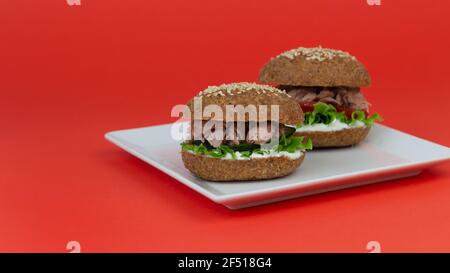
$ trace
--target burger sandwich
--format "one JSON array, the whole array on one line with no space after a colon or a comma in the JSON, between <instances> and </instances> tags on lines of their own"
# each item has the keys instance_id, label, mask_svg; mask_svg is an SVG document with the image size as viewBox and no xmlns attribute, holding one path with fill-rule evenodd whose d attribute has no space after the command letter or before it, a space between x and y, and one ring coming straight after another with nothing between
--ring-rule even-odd
<instances>
[{"instance_id":1,"label":"burger sandwich","mask_svg":"<svg viewBox=\"0 0 450 273\"><path fill-rule=\"evenodd\" d=\"M304 141L303 137L294 135L297 125L303 123L303 113L297 102L281 90L270 86L251 83L233 83L216 86L211 86L201 92L187 103L191 116L187 139L181 143L182 150L181 155L185 167L195 175L205 180L218 181L235 181L268 179L285 176L292 173L296 168L300 166L305 156L305 151L312 148L311 141ZM216 110L211 112L211 108ZM223 114L219 114L222 110Z\"/></svg>"},{"instance_id":2,"label":"burger sandwich","mask_svg":"<svg viewBox=\"0 0 450 273\"><path fill-rule=\"evenodd\" d=\"M319 47L313 48L305 48L301 47L283 53L273 58L263 66L260 72L259 79L261 83L270 83L287 92L302 107L304 114L304 123L297 126L295 135L302 136L312 140L314 147L339 147L355 145L364 140L375 121L381 120L381 116L376 113L369 115L369 105L359 88L370 86L371 79L364 65L349 53L338 50Z\"/></svg>"}]
</instances>

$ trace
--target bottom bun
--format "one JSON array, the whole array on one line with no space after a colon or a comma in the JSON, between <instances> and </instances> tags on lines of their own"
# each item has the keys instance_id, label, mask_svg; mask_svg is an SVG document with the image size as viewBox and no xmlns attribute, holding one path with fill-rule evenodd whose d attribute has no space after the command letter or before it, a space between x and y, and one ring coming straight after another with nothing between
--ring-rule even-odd
<instances>
[{"instance_id":1,"label":"bottom bun","mask_svg":"<svg viewBox=\"0 0 450 273\"><path fill-rule=\"evenodd\" d=\"M284 156L253 159L245 160L233 160L208 157L208 156L194 154L190 152L182 151L182 159L186 168L199 177L206 180L215 181L228 181L259 180L268 179L285 176L291 174L297 167L301 165L305 155L305 152L298 159L291 159Z\"/></svg>"},{"instance_id":2,"label":"bottom bun","mask_svg":"<svg viewBox=\"0 0 450 273\"><path fill-rule=\"evenodd\" d=\"M355 128L343 129L342 130L326 132L317 131L305 132L298 132L294 134L298 136L303 136L312 140L313 146L314 148L323 147L342 147L355 145L359 143L365 139L369 132L371 127L359 127Z\"/></svg>"}]
</instances>

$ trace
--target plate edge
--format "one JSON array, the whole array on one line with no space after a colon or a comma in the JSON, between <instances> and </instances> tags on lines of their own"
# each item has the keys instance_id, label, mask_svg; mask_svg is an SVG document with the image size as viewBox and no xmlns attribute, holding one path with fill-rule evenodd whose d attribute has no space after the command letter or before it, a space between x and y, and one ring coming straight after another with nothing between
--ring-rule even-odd
<instances>
[{"instance_id":1,"label":"plate edge","mask_svg":"<svg viewBox=\"0 0 450 273\"><path fill-rule=\"evenodd\" d=\"M122 143L114 134L121 131L127 131L125 130L120 130L118 131L111 131L104 134L104 138L113 144L117 146L123 150L129 153L152 166L157 169L160 170L174 179L179 181L184 185L190 188L196 192L202 195L216 203L223 205L222 200L219 196L214 195L200 187L180 176L179 176L174 172L151 159L127 145Z\"/></svg>"}]
</instances>

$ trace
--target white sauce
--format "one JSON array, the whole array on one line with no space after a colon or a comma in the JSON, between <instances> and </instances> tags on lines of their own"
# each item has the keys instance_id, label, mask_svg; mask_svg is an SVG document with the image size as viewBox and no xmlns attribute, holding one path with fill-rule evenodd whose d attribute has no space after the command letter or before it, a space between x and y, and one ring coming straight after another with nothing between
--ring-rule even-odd
<instances>
[{"instance_id":1,"label":"white sauce","mask_svg":"<svg viewBox=\"0 0 450 273\"><path fill-rule=\"evenodd\" d=\"M303 152L299 150L295 152L291 153L285 151L279 152L273 151L275 150L271 150L267 152L269 153L259 154L254 153L249 157L243 157L240 152L235 152L236 158L237 159L232 158L231 154L227 153L223 158L220 159L227 160L241 160L260 159L274 157L280 157L284 156L287 157L292 160L300 158L303 154ZM195 153L191 151L190 151L188 152Z\"/></svg>"},{"instance_id":2,"label":"white sauce","mask_svg":"<svg viewBox=\"0 0 450 273\"><path fill-rule=\"evenodd\" d=\"M292 160L297 159L301 157L303 153L299 150L293 153L285 152L287 151L277 152L273 150L267 153L261 154L254 153L249 157L242 157L240 152L235 152L236 156L236 160L241 160L260 159L274 157L280 157L284 156L287 157ZM226 156L222 159L233 159L231 155L232 154L226 154Z\"/></svg>"},{"instance_id":3,"label":"white sauce","mask_svg":"<svg viewBox=\"0 0 450 273\"><path fill-rule=\"evenodd\" d=\"M301 127L296 129L296 132L310 132L314 131L325 132L337 131L345 129L364 127L366 127L364 123L360 121L356 121L354 124L350 125L342 122L336 119L331 123L327 125L322 123L321 124L305 125Z\"/></svg>"}]
</instances>

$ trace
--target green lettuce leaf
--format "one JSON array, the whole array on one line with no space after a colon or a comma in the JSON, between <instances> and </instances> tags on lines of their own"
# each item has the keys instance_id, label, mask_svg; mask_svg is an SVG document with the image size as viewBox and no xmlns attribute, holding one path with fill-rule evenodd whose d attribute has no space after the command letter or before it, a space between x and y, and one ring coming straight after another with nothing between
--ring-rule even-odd
<instances>
[{"instance_id":1,"label":"green lettuce leaf","mask_svg":"<svg viewBox=\"0 0 450 273\"><path fill-rule=\"evenodd\" d=\"M181 143L182 151L190 151L196 154L205 155L210 156L216 158L223 158L229 153L233 159L237 159L236 151L231 147L226 145L222 145L216 148L211 146L206 146L202 143L198 144L185 143ZM275 151L280 152L286 152L293 153L297 151L312 150L312 143L310 139L305 142L303 137L292 136L286 137L283 134L280 139L279 143L274 149ZM261 145L249 145L241 147L248 147L248 150L240 150L239 152L242 157L249 157L253 154L259 154L263 155L269 153L271 150L261 149Z\"/></svg>"},{"instance_id":2,"label":"green lettuce leaf","mask_svg":"<svg viewBox=\"0 0 450 273\"><path fill-rule=\"evenodd\" d=\"M275 150L279 152L285 151L286 152L293 153L299 150L311 150L312 148L312 143L311 139L308 138L306 142L303 141L305 137L299 137L293 136L286 138L283 134L280 139L279 143Z\"/></svg>"},{"instance_id":3,"label":"green lettuce leaf","mask_svg":"<svg viewBox=\"0 0 450 273\"><path fill-rule=\"evenodd\" d=\"M314 110L311 112L306 112L304 116L304 125L310 125L322 123L327 125L337 120L344 123L351 125L355 124L356 121L361 121L367 126L371 126L377 121L383 120L381 116L377 112L370 116L367 116L363 111L357 110L352 113L350 118L346 117L345 112L337 112L336 108L333 105L321 102L317 102L319 103L314 104ZM302 125L298 126L301 127Z\"/></svg>"}]
</instances>

